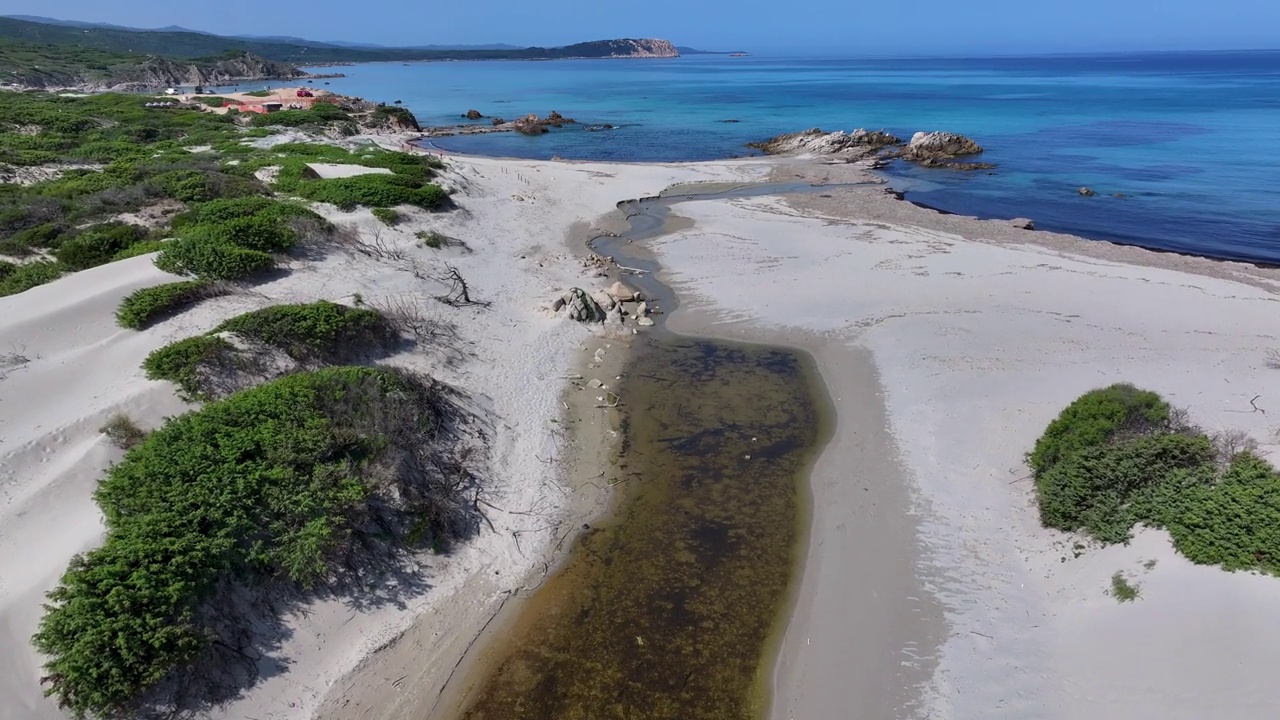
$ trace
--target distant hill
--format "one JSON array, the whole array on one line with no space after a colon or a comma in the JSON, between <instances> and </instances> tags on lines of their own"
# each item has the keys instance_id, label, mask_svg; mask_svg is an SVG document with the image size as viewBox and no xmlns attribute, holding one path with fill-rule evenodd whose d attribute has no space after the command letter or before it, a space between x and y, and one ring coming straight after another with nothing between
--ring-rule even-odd
<instances>
[{"instance_id":1,"label":"distant hill","mask_svg":"<svg viewBox=\"0 0 1280 720\"><path fill-rule=\"evenodd\" d=\"M153 55L184 59L210 58L246 53L271 60L299 64L434 60L597 58L620 57L676 57L680 53L666 40L644 39L603 40L552 48L517 48L510 46L381 47L317 42L291 37L227 37L181 28L142 30L109 25L23 16L19 17L0 17L0 39L69 46L130 55Z\"/></svg>"}]
</instances>

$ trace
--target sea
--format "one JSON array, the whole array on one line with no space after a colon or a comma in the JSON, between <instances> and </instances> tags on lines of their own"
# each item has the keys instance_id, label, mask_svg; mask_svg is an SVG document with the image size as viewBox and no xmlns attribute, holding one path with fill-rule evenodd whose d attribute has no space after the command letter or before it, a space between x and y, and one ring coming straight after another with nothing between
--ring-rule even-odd
<instances>
[{"instance_id":1,"label":"sea","mask_svg":"<svg viewBox=\"0 0 1280 720\"><path fill-rule=\"evenodd\" d=\"M998 165L994 171L949 171L898 164L886 171L909 199L948 212L991 218L1028 217L1040 228L1163 250L1280 264L1280 51L1125 54L945 59L873 59L703 55L664 59L386 63L314 70L344 72L347 77L328 81L327 89L409 107L425 125L458 124L468 109L507 119L555 110L579 123L535 137L509 133L438 138L431 142L446 151L494 156L622 161L692 161L753 155L746 143L815 126L824 130L884 129L907 138L916 131L941 130L968 134L987 149L981 160ZM1081 187L1094 189L1095 197L1081 196ZM615 130L589 130L609 123Z\"/></svg>"}]
</instances>

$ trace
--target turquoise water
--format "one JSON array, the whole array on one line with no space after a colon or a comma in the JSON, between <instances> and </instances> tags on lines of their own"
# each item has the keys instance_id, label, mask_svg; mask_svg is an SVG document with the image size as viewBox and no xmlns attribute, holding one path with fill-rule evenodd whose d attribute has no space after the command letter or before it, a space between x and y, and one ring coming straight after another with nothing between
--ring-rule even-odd
<instances>
[{"instance_id":1,"label":"turquoise water","mask_svg":"<svg viewBox=\"0 0 1280 720\"><path fill-rule=\"evenodd\" d=\"M333 90L389 102L400 99L426 124L457 123L468 108L507 118L555 110L584 124L539 137L502 134L437 139L436 145L450 151L508 156L638 161L715 159L750 154L745 142L816 126L824 129L885 128L905 137L918 130L949 130L971 135L989 150L983 159L999 165L994 174L899 168L890 171L909 198L945 210L988 217L1032 217L1040 227L1164 249L1280 263L1280 52L944 60L879 60L692 57L669 60L420 63L362 65L342 69L349 77L329 81ZM607 123L621 126L613 131L588 132L583 125ZM1099 196L1084 199L1075 192L1081 186L1093 187Z\"/></svg>"}]
</instances>

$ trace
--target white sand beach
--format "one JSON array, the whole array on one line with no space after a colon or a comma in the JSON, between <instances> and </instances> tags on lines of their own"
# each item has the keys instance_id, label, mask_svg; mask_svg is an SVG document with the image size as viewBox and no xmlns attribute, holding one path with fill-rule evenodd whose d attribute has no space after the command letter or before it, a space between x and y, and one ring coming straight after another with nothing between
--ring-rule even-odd
<instances>
[{"instance_id":1,"label":"white sand beach","mask_svg":"<svg viewBox=\"0 0 1280 720\"><path fill-rule=\"evenodd\" d=\"M683 305L668 321L679 331L791 344L813 353L836 406L837 428L812 477L815 507L809 551L777 670L773 718L1272 718L1280 697L1268 673L1280 643L1280 580L1192 565L1174 554L1164 533L1144 532L1131 545L1075 552L1075 537L1039 528L1023 457L1050 419L1081 392L1122 380L1158 390L1209 430L1244 429L1267 447L1280 420L1280 371L1265 367L1265 350L1280 346L1276 272L1147 252L930 213L867 188L798 197L683 202L674 210L694 225L649 243ZM13 349L0 393L0 718L60 719L64 715L39 695L39 661L27 642L41 615L40 603L73 555L101 541L102 523L90 496L97 478L120 455L96 431L110 413L125 410L148 429L185 408L169 386L144 380L139 365L149 351L244 311L278 302L404 297L458 330L452 352L405 352L389 362L425 371L470 393L492 418L494 443L487 465L490 528L449 556L422 558L425 587L393 604L358 612L334 600L287 619L292 633L274 655L283 668L213 715L226 718L447 718L437 699L466 653L509 598L525 596L561 555L573 528L605 506L605 493L585 488L614 433L571 376L616 370L627 340L549 313L540 306L570 286L604 287L583 262L582 237L621 200L653 195L676 183L764 180L769 174L827 172L784 161L622 165L451 158L446 178L461 209L383 229L367 212L326 214L380 236L401 258L391 261L339 252L293 262L289 272L246 293L213 300L144 332L121 330L111 317L120 298L137 288L170 280L142 257L80 273L0 301L0 354ZM448 308L430 298L439 289L413 274L412 262L431 265L446 256L489 308ZM425 228L464 240L473 252L419 248L412 233ZM1124 605L1105 595L1115 571L1132 572L1142 598ZM600 347L608 359L600 369L587 367Z\"/></svg>"}]
</instances>

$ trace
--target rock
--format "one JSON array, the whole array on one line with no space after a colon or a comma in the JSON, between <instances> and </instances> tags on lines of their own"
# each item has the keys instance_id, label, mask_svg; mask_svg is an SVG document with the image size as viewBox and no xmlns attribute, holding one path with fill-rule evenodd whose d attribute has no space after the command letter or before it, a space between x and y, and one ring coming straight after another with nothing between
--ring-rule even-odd
<instances>
[{"instance_id":1,"label":"rock","mask_svg":"<svg viewBox=\"0 0 1280 720\"><path fill-rule=\"evenodd\" d=\"M615 305L613 309L609 312L607 320L610 324L619 325L623 324L624 318L621 305Z\"/></svg>"},{"instance_id":2,"label":"rock","mask_svg":"<svg viewBox=\"0 0 1280 720\"><path fill-rule=\"evenodd\" d=\"M463 117L470 120L477 120L485 118L478 110L472 109L467 111Z\"/></svg>"},{"instance_id":3,"label":"rock","mask_svg":"<svg viewBox=\"0 0 1280 720\"><path fill-rule=\"evenodd\" d=\"M593 389L599 389L604 387L604 383L598 379L593 379L587 384Z\"/></svg>"},{"instance_id":4,"label":"rock","mask_svg":"<svg viewBox=\"0 0 1280 720\"><path fill-rule=\"evenodd\" d=\"M506 121L500 117L494 117L491 121L492 125L496 127L505 124Z\"/></svg>"},{"instance_id":5,"label":"rock","mask_svg":"<svg viewBox=\"0 0 1280 720\"><path fill-rule=\"evenodd\" d=\"M896 200L902 200L905 198L905 194L902 192L890 187L885 187L882 191L884 194L889 196Z\"/></svg>"},{"instance_id":6,"label":"rock","mask_svg":"<svg viewBox=\"0 0 1280 720\"><path fill-rule=\"evenodd\" d=\"M637 319L637 325L644 327L650 327L655 325L655 321L648 317L641 317Z\"/></svg>"},{"instance_id":7,"label":"rock","mask_svg":"<svg viewBox=\"0 0 1280 720\"><path fill-rule=\"evenodd\" d=\"M605 311L583 290L579 288L573 288L569 294L568 305L570 318L585 323L602 322L605 318Z\"/></svg>"},{"instance_id":8,"label":"rock","mask_svg":"<svg viewBox=\"0 0 1280 720\"><path fill-rule=\"evenodd\" d=\"M1079 195L1086 197L1091 197L1096 196L1097 192L1086 186L1082 187L1077 191Z\"/></svg>"},{"instance_id":9,"label":"rock","mask_svg":"<svg viewBox=\"0 0 1280 720\"><path fill-rule=\"evenodd\" d=\"M594 292L590 295L600 307L607 311L612 310L618 303L616 299L608 292L603 290Z\"/></svg>"},{"instance_id":10,"label":"rock","mask_svg":"<svg viewBox=\"0 0 1280 720\"><path fill-rule=\"evenodd\" d=\"M1025 218L1016 218L1008 221L1010 225L1016 228L1027 230L1035 230L1035 225L1033 220Z\"/></svg>"},{"instance_id":11,"label":"rock","mask_svg":"<svg viewBox=\"0 0 1280 720\"><path fill-rule=\"evenodd\" d=\"M627 302L636 301L642 299L637 291L619 281L614 283L607 292L618 302Z\"/></svg>"},{"instance_id":12,"label":"rock","mask_svg":"<svg viewBox=\"0 0 1280 720\"><path fill-rule=\"evenodd\" d=\"M564 297L558 297L552 301L551 308L553 312L558 312L565 306L567 301Z\"/></svg>"},{"instance_id":13,"label":"rock","mask_svg":"<svg viewBox=\"0 0 1280 720\"><path fill-rule=\"evenodd\" d=\"M647 316L650 311L647 303L642 301L637 306L635 312L637 316L642 317Z\"/></svg>"},{"instance_id":14,"label":"rock","mask_svg":"<svg viewBox=\"0 0 1280 720\"><path fill-rule=\"evenodd\" d=\"M719 122L724 123L739 123L742 121L735 119L725 119L727 120L722 120Z\"/></svg>"},{"instance_id":15,"label":"rock","mask_svg":"<svg viewBox=\"0 0 1280 720\"><path fill-rule=\"evenodd\" d=\"M903 156L909 159L922 159L931 158L944 159L983 153L983 148L970 138L959 134L947 132L919 132L914 135L904 151Z\"/></svg>"},{"instance_id":16,"label":"rock","mask_svg":"<svg viewBox=\"0 0 1280 720\"><path fill-rule=\"evenodd\" d=\"M853 159L866 156L884 147L901 143L900 139L883 131L871 131L859 129L850 134L842 131L827 133L818 128L813 128L802 132L780 135L761 142L751 143L747 145L771 155L803 154L808 153L823 155L837 155L849 157Z\"/></svg>"}]
</instances>

